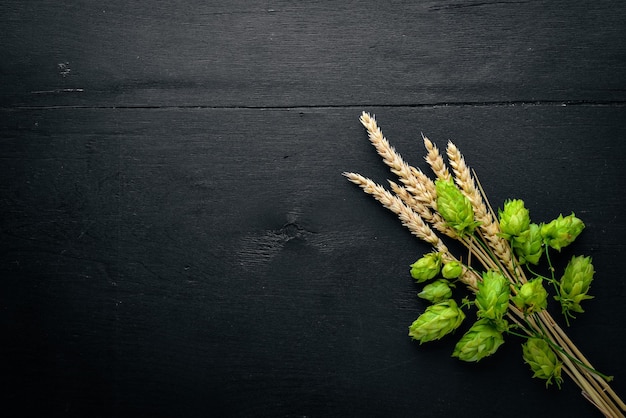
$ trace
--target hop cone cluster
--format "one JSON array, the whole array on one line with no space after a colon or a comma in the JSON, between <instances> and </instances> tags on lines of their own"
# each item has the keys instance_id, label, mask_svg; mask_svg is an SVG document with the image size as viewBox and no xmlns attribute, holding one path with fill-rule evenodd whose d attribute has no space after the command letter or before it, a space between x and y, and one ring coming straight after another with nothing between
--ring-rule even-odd
<instances>
[{"instance_id":1,"label":"hop cone cluster","mask_svg":"<svg viewBox=\"0 0 626 418\"><path fill-rule=\"evenodd\" d=\"M546 245L559 251L564 247L572 243L585 227L584 223L572 213L572 214L565 217L561 215L557 218L550 222L541 226L541 235Z\"/></svg>"},{"instance_id":2,"label":"hop cone cluster","mask_svg":"<svg viewBox=\"0 0 626 418\"><path fill-rule=\"evenodd\" d=\"M539 225L531 223L527 229L516 236L512 237L511 245L517 256L520 264L538 264L539 261L543 252L543 238L542 238Z\"/></svg>"},{"instance_id":3,"label":"hop cone cluster","mask_svg":"<svg viewBox=\"0 0 626 418\"><path fill-rule=\"evenodd\" d=\"M553 379L559 388L562 381L561 374L562 363L558 360L556 355L550 347L549 343L541 338L530 338L522 345L523 353L523 359L531 368L534 373L533 376L542 379L546 380L546 386L550 385Z\"/></svg>"},{"instance_id":4,"label":"hop cone cluster","mask_svg":"<svg viewBox=\"0 0 626 418\"><path fill-rule=\"evenodd\" d=\"M513 200L508 200L505 202L503 210L499 210L500 227L502 236L508 238L520 235L529 228L530 222L530 218L528 209L526 209L523 200L515 199Z\"/></svg>"},{"instance_id":5,"label":"hop cone cluster","mask_svg":"<svg viewBox=\"0 0 626 418\"><path fill-rule=\"evenodd\" d=\"M483 274L483 281L478 283L478 289L476 293L475 305L478 309L478 317L492 320L498 322L502 320L508 308L510 291L509 281L500 273L495 271L489 270Z\"/></svg>"},{"instance_id":6,"label":"hop cone cluster","mask_svg":"<svg viewBox=\"0 0 626 418\"><path fill-rule=\"evenodd\" d=\"M418 296L433 303L437 303L451 298L452 294L451 284L446 280L440 279L435 281L424 286L423 290L418 294Z\"/></svg>"},{"instance_id":7,"label":"hop cone cluster","mask_svg":"<svg viewBox=\"0 0 626 418\"><path fill-rule=\"evenodd\" d=\"M439 339L452 332L463 322L465 315L452 298L427 307L424 313L417 318L409 328L409 336L421 343Z\"/></svg>"},{"instance_id":8,"label":"hop cone cluster","mask_svg":"<svg viewBox=\"0 0 626 418\"><path fill-rule=\"evenodd\" d=\"M578 256L572 258L566 267L565 271L560 281L559 290L559 294L555 298L560 301L564 314L568 317L573 317L571 311L579 313L584 312L580 304L583 300L594 298L587 294L594 275L594 268L591 261L591 257Z\"/></svg>"},{"instance_id":9,"label":"hop cone cluster","mask_svg":"<svg viewBox=\"0 0 626 418\"><path fill-rule=\"evenodd\" d=\"M511 298L516 307L526 314L529 315L540 312L547 307L547 300L548 294L546 290L543 286L543 279L538 277L538 278L533 279L522 285L517 294Z\"/></svg>"},{"instance_id":10,"label":"hop cone cluster","mask_svg":"<svg viewBox=\"0 0 626 418\"><path fill-rule=\"evenodd\" d=\"M452 355L464 361L471 362L476 362L495 353L499 346L503 344L504 340L501 332L496 328L491 320L485 318L475 322L472 326L461 338L456 345Z\"/></svg>"},{"instance_id":11,"label":"hop cone cluster","mask_svg":"<svg viewBox=\"0 0 626 418\"><path fill-rule=\"evenodd\" d=\"M573 213L565 217L561 215L547 223L539 225L530 222L529 211L525 208L523 200L506 200L503 209L499 211L499 217L501 236L509 240L512 248L521 264L537 264L542 254L548 247L559 251L573 242L583 230L586 225ZM558 287L558 293L555 297L561 304L563 313L569 325L569 318L573 318L572 312L582 313L581 301L592 298L587 294L594 272L590 257L579 256L572 259L568 265L563 276L558 284L552 280ZM526 314L532 314L546 308L547 304L547 293L539 278L530 281L521 286L517 295L512 298L512 302Z\"/></svg>"},{"instance_id":12,"label":"hop cone cluster","mask_svg":"<svg viewBox=\"0 0 626 418\"><path fill-rule=\"evenodd\" d=\"M474 213L472 205L468 198L461 193L451 180L445 180L439 179L435 181L437 197L437 209L447 224L451 227L461 236L472 233L478 224L474 219Z\"/></svg>"},{"instance_id":13,"label":"hop cone cluster","mask_svg":"<svg viewBox=\"0 0 626 418\"><path fill-rule=\"evenodd\" d=\"M543 252L543 239L541 235L539 225L531 223L529 212L522 200L518 199L506 201L502 210L499 210L499 218L501 233L500 235L510 241L511 245L521 264L537 264Z\"/></svg>"},{"instance_id":14,"label":"hop cone cluster","mask_svg":"<svg viewBox=\"0 0 626 418\"><path fill-rule=\"evenodd\" d=\"M452 262L445 263L442 269L441 273L444 278L449 279L455 279L461 276L463 272L463 268L462 264L456 261L450 261Z\"/></svg>"},{"instance_id":15,"label":"hop cone cluster","mask_svg":"<svg viewBox=\"0 0 626 418\"><path fill-rule=\"evenodd\" d=\"M419 283L427 281L438 275L441 269L442 259L441 255L438 253L428 253L412 264L410 272L412 277Z\"/></svg>"}]
</instances>

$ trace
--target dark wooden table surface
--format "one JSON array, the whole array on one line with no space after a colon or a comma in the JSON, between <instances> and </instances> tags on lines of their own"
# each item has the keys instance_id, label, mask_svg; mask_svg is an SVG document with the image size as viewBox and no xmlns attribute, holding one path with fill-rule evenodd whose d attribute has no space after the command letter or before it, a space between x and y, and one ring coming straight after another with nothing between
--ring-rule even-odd
<instances>
[{"instance_id":1,"label":"dark wooden table surface","mask_svg":"<svg viewBox=\"0 0 626 418\"><path fill-rule=\"evenodd\" d=\"M407 337L407 326L428 306L416 297L418 288L408 274L408 265L430 248L413 238L393 216L340 176L344 170L360 171L382 182L389 177L357 120L362 110L375 113L385 133L410 162L424 168L420 131L442 146L451 138L462 149L496 207L511 196L524 199L538 223L573 210L588 226L576 244L563 251L564 259L580 253L593 256L597 270L592 299L568 332L597 368L615 375L614 389L626 396L625 278L626 238L626 4L619 1L216 1L4 1L0 5L0 77L0 312L3 416L149 417L264 416L281 417L598 416L568 379L561 390L544 386L522 362L519 342L511 338L494 357L468 365L450 357L454 338L421 347Z\"/></svg>"}]
</instances>

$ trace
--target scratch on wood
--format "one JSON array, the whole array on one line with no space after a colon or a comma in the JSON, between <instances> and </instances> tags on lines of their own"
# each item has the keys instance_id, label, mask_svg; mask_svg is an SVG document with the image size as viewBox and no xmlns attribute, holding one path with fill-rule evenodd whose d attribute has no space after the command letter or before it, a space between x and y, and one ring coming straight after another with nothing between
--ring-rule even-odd
<instances>
[{"instance_id":1,"label":"scratch on wood","mask_svg":"<svg viewBox=\"0 0 626 418\"><path fill-rule=\"evenodd\" d=\"M84 88L62 88L64 89L43 90L35 91L31 91L31 94L48 94L67 93L84 92Z\"/></svg>"},{"instance_id":2,"label":"scratch on wood","mask_svg":"<svg viewBox=\"0 0 626 418\"><path fill-rule=\"evenodd\" d=\"M495 5L510 4L524 4L530 1L491 1L489 2L462 3L454 3L446 5L436 6L431 6L430 9L434 11L445 10L457 9L473 7L478 7Z\"/></svg>"},{"instance_id":3,"label":"scratch on wood","mask_svg":"<svg viewBox=\"0 0 626 418\"><path fill-rule=\"evenodd\" d=\"M61 62L63 63L58 63L57 66L60 75L64 78L68 76L71 72L70 63L68 62Z\"/></svg>"}]
</instances>

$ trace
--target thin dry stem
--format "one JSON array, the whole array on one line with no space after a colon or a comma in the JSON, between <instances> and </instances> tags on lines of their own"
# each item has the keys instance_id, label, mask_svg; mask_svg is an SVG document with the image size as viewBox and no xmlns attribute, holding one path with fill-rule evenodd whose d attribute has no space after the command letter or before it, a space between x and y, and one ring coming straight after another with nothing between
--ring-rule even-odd
<instances>
[{"instance_id":1,"label":"thin dry stem","mask_svg":"<svg viewBox=\"0 0 626 418\"><path fill-rule=\"evenodd\" d=\"M483 247L479 245L474 238L466 236L463 237L458 240L468 249L471 256L476 258L485 269L486 270L493 270L498 271L499 267L493 259Z\"/></svg>"},{"instance_id":2,"label":"thin dry stem","mask_svg":"<svg viewBox=\"0 0 626 418\"><path fill-rule=\"evenodd\" d=\"M538 315L546 329L550 330L554 335L556 339L560 342L560 346L567 351L574 357L591 369L595 369L591 364L547 311L543 311ZM617 404L616 410L626 411L626 405L614 391L606 380L600 376L585 369L578 365L581 370L592 382L595 387L602 387L597 391L610 403L609 399ZM620 412L617 416L624 417Z\"/></svg>"},{"instance_id":3,"label":"thin dry stem","mask_svg":"<svg viewBox=\"0 0 626 418\"><path fill-rule=\"evenodd\" d=\"M568 356L558 351L557 354L565 366L565 370L569 372L568 374L577 384L582 390L585 397L592 403L607 417L623 417L624 415L620 412L619 407L613 399L603 390L592 372L574 361ZM567 336L563 335L558 332L559 327L552 319L545 310L538 315L548 333L547 336L555 343L571 356L581 361L571 350L572 342ZM619 404L622 401L618 397Z\"/></svg>"}]
</instances>

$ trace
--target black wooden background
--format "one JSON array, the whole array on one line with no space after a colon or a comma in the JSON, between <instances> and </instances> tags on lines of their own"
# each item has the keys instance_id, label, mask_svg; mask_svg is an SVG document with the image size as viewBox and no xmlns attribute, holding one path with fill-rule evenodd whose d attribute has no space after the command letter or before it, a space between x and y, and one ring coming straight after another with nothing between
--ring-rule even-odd
<instances>
[{"instance_id":1,"label":"black wooden background","mask_svg":"<svg viewBox=\"0 0 626 418\"><path fill-rule=\"evenodd\" d=\"M407 266L430 248L413 238L392 215L340 176L344 170L357 171L383 182L389 175L368 142L358 118L362 111L374 112L386 135L411 163L424 168L420 131L442 146L452 138L478 173L495 207L511 196L524 199L537 223L573 211L588 224L577 243L563 251L561 261L579 253L593 256L597 272L585 313L567 331L598 368L615 376L614 389L626 396L625 278L626 236L626 4L619 1L242 1L4 0L0 6L1 47L0 148L0 354L3 416L151 417L240 416L305 417L598 416L568 379L561 391L543 386L522 362L519 341L511 338L496 355L477 364L464 364L450 357L455 338L421 346L407 338L407 327L425 308Z\"/></svg>"}]
</instances>

